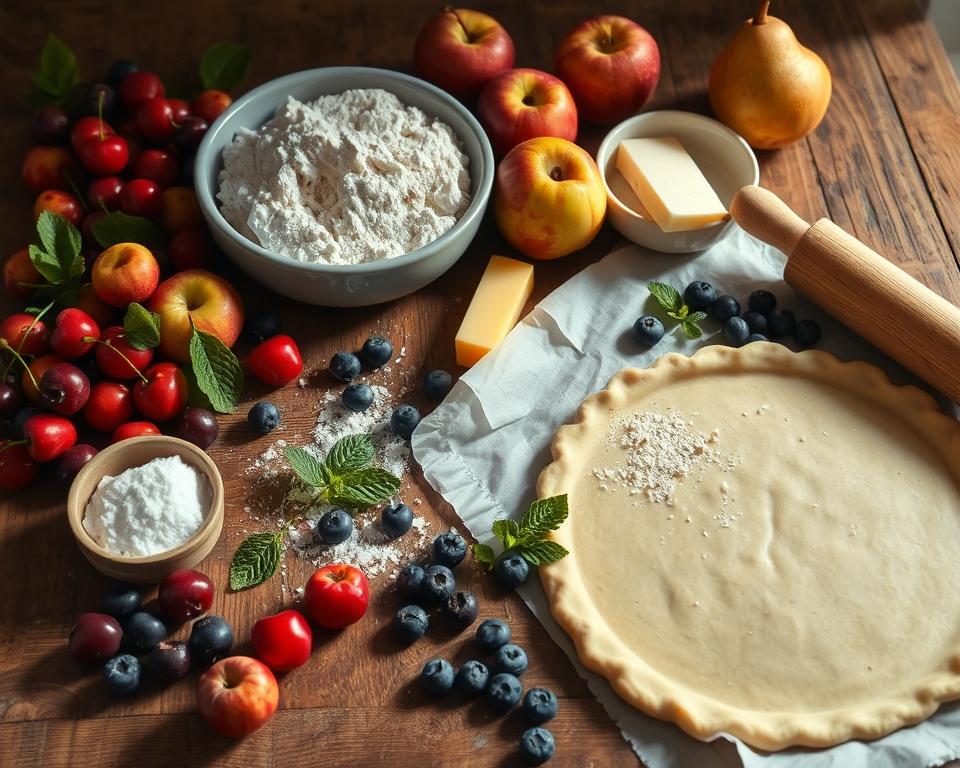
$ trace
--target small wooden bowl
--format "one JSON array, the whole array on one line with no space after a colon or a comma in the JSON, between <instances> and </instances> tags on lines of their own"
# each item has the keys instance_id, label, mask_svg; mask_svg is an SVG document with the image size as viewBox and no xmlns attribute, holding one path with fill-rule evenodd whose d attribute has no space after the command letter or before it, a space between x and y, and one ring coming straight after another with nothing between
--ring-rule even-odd
<instances>
[{"instance_id":1,"label":"small wooden bowl","mask_svg":"<svg viewBox=\"0 0 960 768\"><path fill-rule=\"evenodd\" d=\"M72 532L84 556L97 570L114 579L138 583L156 583L176 569L193 567L207 556L219 539L224 520L224 489L222 479L216 465L205 452L191 443L170 436L143 436L120 441L97 454L79 471L70 488L67 503L67 515ZM102 478L107 475L114 476L129 468L141 466L155 458L178 456L207 478L211 491L211 505L200 527L192 537L177 548L154 555L130 557L115 554L100 546L85 530L82 523L86 506Z\"/></svg>"}]
</instances>

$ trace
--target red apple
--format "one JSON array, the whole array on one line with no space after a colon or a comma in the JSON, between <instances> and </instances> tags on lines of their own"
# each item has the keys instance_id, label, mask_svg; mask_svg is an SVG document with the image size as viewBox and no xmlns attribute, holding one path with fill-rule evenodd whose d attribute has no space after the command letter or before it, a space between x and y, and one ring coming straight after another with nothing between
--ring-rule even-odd
<instances>
[{"instance_id":1,"label":"red apple","mask_svg":"<svg viewBox=\"0 0 960 768\"><path fill-rule=\"evenodd\" d=\"M255 659L243 656L233 656L221 660L209 668L200 678L197 685L197 704L199 712L210 727L219 734L234 738L242 737L258 729L272 716L277 707L279 699L279 688L275 677L266 665Z\"/></svg>"},{"instance_id":2,"label":"red apple","mask_svg":"<svg viewBox=\"0 0 960 768\"><path fill-rule=\"evenodd\" d=\"M493 17L478 11L445 7L423 27L416 40L414 54L416 72L422 77L457 95L474 96L485 83L500 73L513 67L515 58L514 44L509 34Z\"/></svg>"},{"instance_id":3,"label":"red apple","mask_svg":"<svg viewBox=\"0 0 960 768\"><path fill-rule=\"evenodd\" d=\"M577 134L577 110L572 95L561 80L543 71L527 68L519 68L502 73L487 83L481 91L477 105L478 116L492 143L496 156L501 157L518 144L529 139L544 136L560 137L574 142Z\"/></svg>"},{"instance_id":4,"label":"red apple","mask_svg":"<svg viewBox=\"0 0 960 768\"><path fill-rule=\"evenodd\" d=\"M660 57L657 43L645 28L625 17L608 15L584 21L572 30L559 46L555 61L555 69L559 77L566 83L573 95L582 118L595 123L615 123L639 111L654 93L660 74Z\"/></svg>"}]
</instances>

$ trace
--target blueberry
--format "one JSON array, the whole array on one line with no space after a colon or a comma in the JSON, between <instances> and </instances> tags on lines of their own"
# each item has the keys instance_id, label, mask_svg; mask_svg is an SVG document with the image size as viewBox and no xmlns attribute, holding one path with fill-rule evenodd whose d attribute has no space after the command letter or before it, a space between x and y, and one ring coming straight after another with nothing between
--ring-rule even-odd
<instances>
[{"instance_id":1,"label":"blueberry","mask_svg":"<svg viewBox=\"0 0 960 768\"><path fill-rule=\"evenodd\" d=\"M504 553L494 562L494 574L499 583L508 588L514 588L522 584L527 580L529 573L529 566L526 560L517 552L512 550Z\"/></svg>"},{"instance_id":2,"label":"blueberry","mask_svg":"<svg viewBox=\"0 0 960 768\"><path fill-rule=\"evenodd\" d=\"M477 696L485 690L490 676L489 670L485 664L476 660L467 660L456 673L454 684L459 691L469 696Z\"/></svg>"},{"instance_id":3,"label":"blueberry","mask_svg":"<svg viewBox=\"0 0 960 768\"><path fill-rule=\"evenodd\" d=\"M408 605L398 610L394 617L394 626L399 637L404 643L412 643L425 635L429 625L428 615L419 605Z\"/></svg>"},{"instance_id":4,"label":"blueberry","mask_svg":"<svg viewBox=\"0 0 960 768\"><path fill-rule=\"evenodd\" d=\"M141 666L136 656L129 654L121 654L108 660L102 669L103 678L110 692L116 695L127 695L133 693L139 688L141 680Z\"/></svg>"},{"instance_id":5,"label":"blueberry","mask_svg":"<svg viewBox=\"0 0 960 768\"><path fill-rule=\"evenodd\" d=\"M707 309L716 297L716 292L714 288L710 283L703 281L694 281L687 286L683 295L684 303L688 306L691 311Z\"/></svg>"},{"instance_id":6,"label":"blueberry","mask_svg":"<svg viewBox=\"0 0 960 768\"><path fill-rule=\"evenodd\" d=\"M746 323L752 333L766 334L768 323L766 316L755 311L749 311L743 314L742 318Z\"/></svg>"},{"instance_id":7,"label":"blueberry","mask_svg":"<svg viewBox=\"0 0 960 768\"><path fill-rule=\"evenodd\" d=\"M644 315L637 319L633 325L632 330L637 341L645 346L653 346L661 340L665 332L663 324L657 317L650 315Z\"/></svg>"},{"instance_id":8,"label":"blueberry","mask_svg":"<svg viewBox=\"0 0 960 768\"><path fill-rule=\"evenodd\" d=\"M381 512L381 527L386 534L392 539L396 539L403 535L411 529L413 522L413 513L407 505L401 503L394 505L389 505L384 507Z\"/></svg>"},{"instance_id":9,"label":"blueberry","mask_svg":"<svg viewBox=\"0 0 960 768\"><path fill-rule=\"evenodd\" d=\"M494 671L498 672L507 673L519 677L528 668L528 659L524 650L518 645L512 643L508 643L498 648L495 654L493 665Z\"/></svg>"},{"instance_id":10,"label":"blueberry","mask_svg":"<svg viewBox=\"0 0 960 768\"><path fill-rule=\"evenodd\" d=\"M192 627L188 642L189 650L192 661L199 666L209 666L219 659L225 657L229 652L233 644L234 637L230 625L222 616L209 615L197 620Z\"/></svg>"},{"instance_id":11,"label":"blueberry","mask_svg":"<svg viewBox=\"0 0 960 768\"><path fill-rule=\"evenodd\" d=\"M717 321L721 323L732 317L740 315L740 303L733 295L721 295L714 300L709 309L711 316Z\"/></svg>"},{"instance_id":12,"label":"blueberry","mask_svg":"<svg viewBox=\"0 0 960 768\"><path fill-rule=\"evenodd\" d=\"M364 343L361 350L360 355L365 363L372 368L378 368L389 362L393 355L393 346L389 340L380 336L371 336Z\"/></svg>"},{"instance_id":13,"label":"blueberry","mask_svg":"<svg viewBox=\"0 0 960 768\"><path fill-rule=\"evenodd\" d=\"M445 613L453 625L460 629L464 629L477 620L479 608L477 598L471 591L458 591L448 599L444 605Z\"/></svg>"},{"instance_id":14,"label":"blueberry","mask_svg":"<svg viewBox=\"0 0 960 768\"><path fill-rule=\"evenodd\" d=\"M435 695L441 695L450 691L454 682L455 674L452 665L446 660L437 658L427 662L422 669L420 676L421 685L429 693Z\"/></svg>"},{"instance_id":15,"label":"blueberry","mask_svg":"<svg viewBox=\"0 0 960 768\"><path fill-rule=\"evenodd\" d=\"M262 434L267 434L277 427L280 423L281 419L280 412L276 405L268 401L261 401L254 404L249 411L247 416L248 422L253 431Z\"/></svg>"},{"instance_id":16,"label":"blueberry","mask_svg":"<svg viewBox=\"0 0 960 768\"><path fill-rule=\"evenodd\" d=\"M787 309L771 311L767 317L768 323L768 330L767 335L771 338L779 339L793 335L796 323L794 313Z\"/></svg>"},{"instance_id":17,"label":"blueberry","mask_svg":"<svg viewBox=\"0 0 960 768\"><path fill-rule=\"evenodd\" d=\"M733 347L740 347L745 344L750 334L750 328L745 320L740 317L731 317L725 321L722 328L722 332L728 344Z\"/></svg>"},{"instance_id":18,"label":"blueberry","mask_svg":"<svg viewBox=\"0 0 960 768\"><path fill-rule=\"evenodd\" d=\"M151 676L164 683L172 683L186 676L190 668L190 656L188 647L186 642L163 640L144 657L143 666Z\"/></svg>"},{"instance_id":19,"label":"blueberry","mask_svg":"<svg viewBox=\"0 0 960 768\"><path fill-rule=\"evenodd\" d=\"M523 699L522 710L524 718L529 722L535 724L542 724L554 718L558 711L558 698L551 690L539 687L528 690Z\"/></svg>"},{"instance_id":20,"label":"blueberry","mask_svg":"<svg viewBox=\"0 0 960 768\"><path fill-rule=\"evenodd\" d=\"M357 356L352 353L340 351L334 354L331 358L329 365L329 369L332 376L338 380L345 382L349 382L356 378L360 375L362 368L360 360Z\"/></svg>"},{"instance_id":21,"label":"blueberry","mask_svg":"<svg viewBox=\"0 0 960 768\"><path fill-rule=\"evenodd\" d=\"M108 70L106 79L108 83L114 86L118 85L128 76L140 70L139 64L129 59L118 59L111 64Z\"/></svg>"},{"instance_id":22,"label":"blueberry","mask_svg":"<svg viewBox=\"0 0 960 768\"><path fill-rule=\"evenodd\" d=\"M777 300L774 294L766 290L761 289L753 292L748 298L748 306L749 310L763 315L767 315L775 309L777 304Z\"/></svg>"},{"instance_id":23,"label":"blueberry","mask_svg":"<svg viewBox=\"0 0 960 768\"><path fill-rule=\"evenodd\" d=\"M168 632L166 627L160 619L145 611L139 611L130 615L123 624L123 638L126 648L137 653L146 653L167 637Z\"/></svg>"},{"instance_id":24,"label":"blueberry","mask_svg":"<svg viewBox=\"0 0 960 768\"><path fill-rule=\"evenodd\" d=\"M404 597L414 599L422 596L423 587L423 583L425 576L425 572L423 568L415 564L408 564L399 571L396 577L396 585L398 593Z\"/></svg>"},{"instance_id":25,"label":"blueberry","mask_svg":"<svg viewBox=\"0 0 960 768\"><path fill-rule=\"evenodd\" d=\"M424 390L426 395L431 399L439 402L443 400L449 392L453 384L452 376L447 372L439 369L430 371L425 377L424 384Z\"/></svg>"},{"instance_id":26,"label":"blueberry","mask_svg":"<svg viewBox=\"0 0 960 768\"><path fill-rule=\"evenodd\" d=\"M447 567L443 565L433 565L426 569L422 585L421 595L427 602L436 603L446 602L456 591L456 582L453 572Z\"/></svg>"},{"instance_id":27,"label":"blueberry","mask_svg":"<svg viewBox=\"0 0 960 768\"><path fill-rule=\"evenodd\" d=\"M486 696L488 703L495 709L502 712L506 712L517 704L520 700L522 692L522 686L518 678L508 673L501 673L495 675L491 680L487 689Z\"/></svg>"},{"instance_id":28,"label":"blueberry","mask_svg":"<svg viewBox=\"0 0 960 768\"><path fill-rule=\"evenodd\" d=\"M374 400L374 393L371 387L365 383L355 383L347 386L342 393L342 401L344 406L348 409L355 412L364 412L371 406Z\"/></svg>"},{"instance_id":29,"label":"blueberry","mask_svg":"<svg viewBox=\"0 0 960 768\"><path fill-rule=\"evenodd\" d=\"M124 583L113 584L104 594L101 603L101 608L103 612L118 619L121 619L135 612L141 606L142 598L137 588L132 585Z\"/></svg>"},{"instance_id":30,"label":"blueberry","mask_svg":"<svg viewBox=\"0 0 960 768\"><path fill-rule=\"evenodd\" d=\"M751 333L748 338L746 343L751 343L761 341L769 341L768 337L762 334L758 333Z\"/></svg>"},{"instance_id":31,"label":"blueberry","mask_svg":"<svg viewBox=\"0 0 960 768\"><path fill-rule=\"evenodd\" d=\"M265 310L254 310L246 315L244 326L244 330L247 336L252 340L259 343L271 338L279 333L280 329L280 323L277 317L273 314Z\"/></svg>"},{"instance_id":32,"label":"blueberry","mask_svg":"<svg viewBox=\"0 0 960 768\"><path fill-rule=\"evenodd\" d=\"M508 625L504 621L497 619L486 619L478 627L476 633L476 642L483 649L487 651L493 651L510 642L511 637L511 631Z\"/></svg>"},{"instance_id":33,"label":"blueberry","mask_svg":"<svg viewBox=\"0 0 960 768\"><path fill-rule=\"evenodd\" d=\"M821 337L821 330L819 325L813 320L802 320L797 323L794 332L794 336L799 346L806 348L817 344Z\"/></svg>"},{"instance_id":34,"label":"blueberry","mask_svg":"<svg viewBox=\"0 0 960 768\"><path fill-rule=\"evenodd\" d=\"M421 419L420 413L416 407L408 404L404 404L396 408L392 413L390 423L394 434L403 439L408 440L419 423Z\"/></svg>"},{"instance_id":35,"label":"blueberry","mask_svg":"<svg viewBox=\"0 0 960 768\"><path fill-rule=\"evenodd\" d=\"M552 758L556 750L554 737L550 731L541 727L533 727L524 732L520 739L520 754L525 763L532 766L538 766L544 764Z\"/></svg>"},{"instance_id":36,"label":"blueberry","mask_svg":"<svg viewBox=\"0 0 960 768\"><path fill-rule=\"evenodd\" d=\"M342 509L331 509L324 513L317 522L317 532L322 542L327 545L337 545L347 540L351 535L354 529L354 521L350 514Z\"/></svg>"},{"instance_id":37,"label":"blueberry","mask_svg":"<svg viewBox=\"0 0 960 768\"><path fill-rule=\"evenodd\" d=\"M464 560L467 550L467 545L464 539L458 532L452 530L439 535L435 538L432 549L435 562L450 568L455 568Z\"/></svg>"}]
</instances>

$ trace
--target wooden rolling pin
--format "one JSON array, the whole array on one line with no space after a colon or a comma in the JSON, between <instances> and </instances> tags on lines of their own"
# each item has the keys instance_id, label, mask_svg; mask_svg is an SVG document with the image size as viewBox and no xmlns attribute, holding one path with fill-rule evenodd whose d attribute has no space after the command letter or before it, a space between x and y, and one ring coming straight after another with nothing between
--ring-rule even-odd
<instances>
[{"instance_id":1,"label":"wooden rolling pin","mask_svg":"<svg viewBox=\"0 0 960 768\"><path fill-rule=\"evenodd\" d=\"M820 307L954 401L960 403L960 310L836 225L824 217L811 225L800 217L775 194L759 186L746 186L738 192L731 204L731 216L744 230L784 252L788 258L784 271L785 280Z\"/></svg>"}]
</instances>

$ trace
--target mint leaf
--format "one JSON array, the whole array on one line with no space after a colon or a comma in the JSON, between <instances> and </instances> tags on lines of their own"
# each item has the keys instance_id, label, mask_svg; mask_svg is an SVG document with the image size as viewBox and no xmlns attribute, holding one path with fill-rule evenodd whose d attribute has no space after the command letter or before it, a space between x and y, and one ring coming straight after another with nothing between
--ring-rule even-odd
<instances>
[{"instance_id":1,"label":"mint leaf","mask_svg":"<svg viewBox=\"0 0 960 768\"><path fill-rule=\"evenodd\" d=\"M102 248L108 248L119 243L131 242L136 243L149 247L154 247L164 242L164 235L161 229L151 221L143 217L130 215L116 210L97 220L92 226L93 235Z\"/></svg>"},{"instance_id":2,"label":"mint leaf","mask_svg":"<svg viewBox=\"0 0 960 768\"><path fill-rule=\"evenodd\" d=\"M63 217L48 211L43 211L37 221L36 227L41 246L30 246L29 252L32 263L46 280L55 285L67 283L82 276L85 266L81 252L81 237L79 231Z\"/></svg>"},{"instance_id":3,"label":"mint leaf","mask_svg":"<svg viewBox=\"0 0 960 768\"><path fill-rule=\"evenodd\" d=\"M328 497L330 502L354 508L365 508L389 499L400 490L401 480L391 473L379 467L366 467L337 478L342 487L332 485Z\"/></svg>"},{"instance_id":4,"label":"mint leaf","mask_svg":"<svg viewBox=\"0 0 960 768\"><path fill-rule=\"evenodd\" d=\"M73 87L78 81L78 74L74 53L55 35L49 34L41 52L39 70L33 74L32 80L35 90L31 98L38 102L53 103L63 103Z\"/></svg>"},{"instance_id":5,"label":"mint leaf","mask_svg":"<svg viewBox=\"0 0 960 768\"><path fill-rule=\"evenodd\" d=\"M495 520L492 526L492 532L500 541L505 551L512 548L517 544L520 534L520 529L518 525L514 520L508 519Z\"/></svg>"},{"instance_id":6,"label":"mint leaf","mask_svg":"<svg viewBox=\"0 0 960 768\"><path fill-rule=\"evenodd\" d=\"M472 544L471 550L475 561L490 568L493 564L495 560L495 554L493 549L487 544Z\"/></svg>"},{"instance_id":7,"label":"mint leaf","mask_svg":"<svg viewBox=\"0 0 960 768\"><path fill-rule=\"evenodd\" d=\"M665 283L653 281L647 284L648 291L663 308L669 312L678 312L683 305L683 300L680 293L673 287Z\"/></svg>"},{"instance_id":8,"label":"mint leaf","mask_svg":"<svg viewBox=\"0 0 960 768\"><path fill-rule=\"evenodd\" d=\"M691 314L682 320L681 324L681 328L685 336L689 339L695 339L700 337L703 332L698 323L706 317L706 313L699 311Z\"/></svg>"},{"instance_id":9,"label":"mint leaf","mask_svg":"<svg viewBox=\"0 0 960 768\"><path fill-rule=\"evenodd\" d=\"M148 310L137 302L133 302L128 307L123 320L124 338L134 348L143 350L158 347L160 340L160 316Z\"/></svg>"},{"instance_id":10,"label":"mint leaf","mask_svg":"<svg viewBox=\"0 0 960 768\"><path fill-rule=\"evenodd\" d=\"M560 495L534 501L523 515L520 524L520 538L528 541L541 539L545 534L560 527L568 515L568 499L566 494Z\"/></svg>"},{"instance_id":11,"label":"mint leaf","mask_svg":"<svg viewBox=\"0 0 960 768\"><path fill-rule=\"evenodd\" d=\"M569 552L561 545L551 540L540 540L520 546L520 553L529 564L536 566L544 565L555 562L566 556Z\"/></svg>"},{"instance_id":12,"label":"mint leaf","mask_svg":"<svg viewBox=\"0 0 960 768\"><path fill-rule=\"evenodd\" d=\"M229 568L229 587L234 590L242 590L259 584L270 578L276 571L282 555L282 532L278 533L260 533L251 535L244 540L235 552Z\"/></svg>"},{"instance_id":13,"label":"mint leaf","mask_svg":"<svg viewBox=\"0 0 960 768\"><path fill-rule=\"evenodd\" d=\"M343 475L357 470L361 470L371 466L374 458L374 445L370 436L366 434L354 434L345 437L337 441L331 449L326 458L326 464L332 473L339 475Z\"/></svg>"},{"instance_id":14,"label":"mint leaf","mask_svg":"<svg viewBox=\"0 0 960 768\"><path fill-rule=\"evenodd\" d=\"M284 450L285 457L296 475L306 484L315 487L327 487L329 480L329 476L321 462L312 454L301 448L293 446L287 446Z\"/></svg>"},{"instance_id":15,"label":"mint leaf","mask_svg":"<svg viewBox=\"0 0 960 768\"><path fill-rule=\"evenodd\" d=\"M234 413L240 399L243 386L243 374L239 362L233 352L215 336L200 330L194 326L189 346L190 359L198 386L209 399L213 409L221 413Z\"/></svg>"},{"instance_id":16,"label":"mint leaf","mask_svg":"<svg viewBox=\"0 0 960 768\"><path fill-rule=\"evenodd\" d=\"M224 91L230 91L238 86L248 75L251 64L251 53L248 47L236 43L220 42L210 47L203 55L199 62L199 76L204 89L212 89Z\"/></svg>"}]
</instances>

